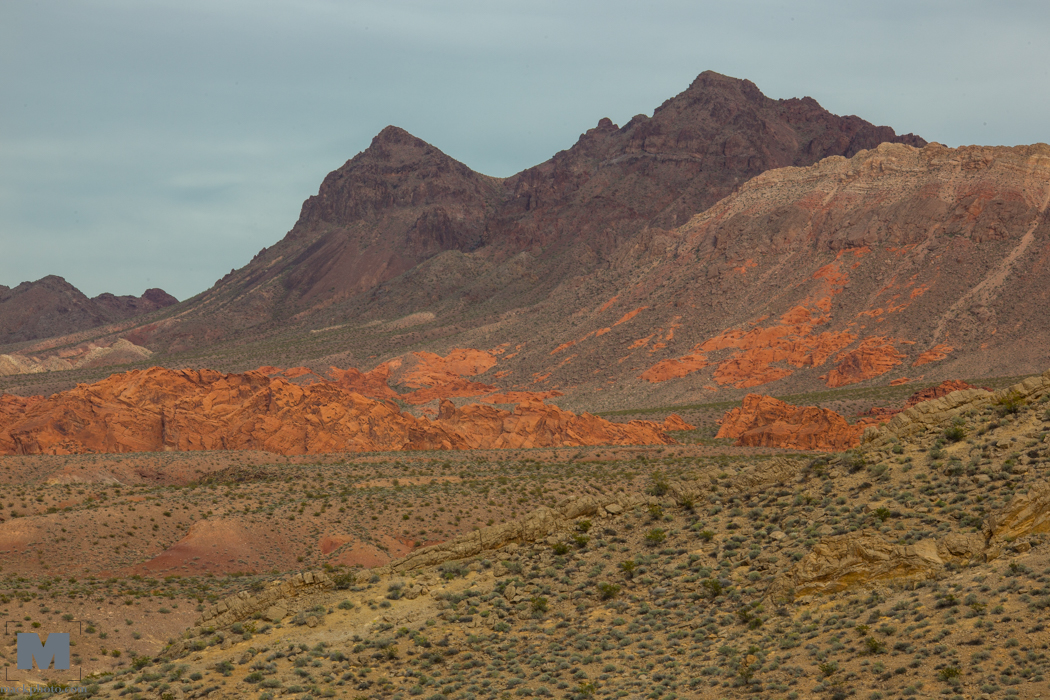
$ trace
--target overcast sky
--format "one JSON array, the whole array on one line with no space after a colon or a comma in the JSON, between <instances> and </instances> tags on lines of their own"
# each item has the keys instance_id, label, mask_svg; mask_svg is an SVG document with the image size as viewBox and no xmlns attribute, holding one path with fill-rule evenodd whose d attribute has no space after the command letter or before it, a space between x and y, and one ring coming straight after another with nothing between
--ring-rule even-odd
<instances>
[{"instance_id":1,"label":"overcast sky","mask_svg":"<svg viewBox=\"0 0 1050 700\"><path fill-rule=\"evenodd\" d=\"M547 159L606 116L621 125L685 89L697 74L708 69L754 82L772 98L811 96L835 114L851 114L947 144L1023 144L1050 140L1050 1L748 1L419 1L108 0L73 2L3 0L0 4L0 284L11 285L58 273L88 294L139 294L148 287L160 287L184 300L284 236L325 175L362 150L385 125L395 123L484 174L506 176Z\"/></svg>"}]
</instances>

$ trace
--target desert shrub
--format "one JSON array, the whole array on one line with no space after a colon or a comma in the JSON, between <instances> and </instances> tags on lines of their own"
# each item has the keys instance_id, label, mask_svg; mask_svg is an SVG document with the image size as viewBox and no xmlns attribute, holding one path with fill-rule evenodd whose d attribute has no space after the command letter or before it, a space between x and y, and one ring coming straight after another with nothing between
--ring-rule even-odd
<instances>
[{"instance_id":1,"label":"desert shrub","mask_svg":"<svg viewBox=\"0 0 1050 700\"><path fill-rule=\"evenodd\" d=\"M645 538L646 543L650 546L657 546L666 541L666 534L665 530L659 528L655 528L646 533Z\"/></svg>"},{"instance_id":2,"label":"desert shrub","mask_svg":"<svg viewBox=\"0 0 1050 700\"><path fill-rule=\"evenodd\" d=\"M965 429L962 425L952 425L944 431L943 436L948 442L955 443L961 441L966 437L967 433Z\"/></svg>"},{"instance_id":3,"label":"desert shrub","mask_svg":"<svg viewBox=\"0 0 1050 700\"><path fill-rule=\"evenodd\" d=\"M827 457L822 457L813 460L807 465L806 470L809 473L818 477L823 477L828 474L829 463Z\"/></svg>"},{"instance_id":4,"label":"desert shrub","mask_svg":"<svg viewBox=\"0 0 1050 700\"><path fill-rule=\"evenodd\" d=\"M711 578L701 581L701 585L708 597L713 599L723 594L724 588L721 583L721 582L716 579Z\"/></svg>"},{"instance_id":5,"label":"desert shrub","mask_svg":"<svg viewBox=\"0 0 1050 700\"><path fill-rule=\"evenodd\" d=\"M886 649L885 643L873 637L869 636L864 641L866 651L870 654L877 654L884 653Z\"/></svg>"},{"instance_id":6,"label":"desert shrub","mask_svg":"<svg viewBox=\"0 0 1050 700\"><path fill-rule=\"evenodd\" d=\"M1017 414L1025 403L1025 399L1015 392L1010 392L995 399L993 403L997 413L1000 417Z\"/></svg>"},{"instance_id":7,"label":"desert shrub","mask_svg":"<svg viewBox=\"0 0 1050 700\"><path fill-rule=\"evenodd\" d=\"M334 587L338 590L344 590L348 589L356 583L356 574L352 571L344 571L332 576Z\"/></svg>"},{"instance_id":8,"label":"desert shrub","mask_svg":"<svg viewBox=\"0 0 1050 700\"><path fill-rule=\"evenodd\" d=\"M557 542L552 548L553 552L557 555L563 555L567 554L570 550L569 546L563 542Z\"/></svg>"},{"instance_id":9,"label":"desert shrub","mask_svg":"<svg viewBox=\"0 0 1050 700\"><path fill-rule=\"evenodd\" d=\"M439 568L442 578L449 580L456 579L454 578L465 576L468 570L461 562L444 562Z\"/></svg>"},{"instance_id":10,"label":"desert shrub","mask_svg":"<svg viewBox=\"0 0 1050 700\"><path fill-rule=\"evenodd\" d=\"M852 474L861 471L866 465L866 460L863 452L858 450L850 450L843 454L843 463L848 472Z\"/></svg>"},{"instance_id":11,"label":"desert shrub","mask_svg":"<svg viewBox=\"0 0 1050 700\"><path fill-rule=\"evenodd\" d=\"M633 578L638 569L636 562L632 560L626 560L621 562L619 566L627 579Z\"/></svg>"},{"instance_id":12,"label":"desert shrub","mask_svg":"<svg viewBox=\"0 0 1050 700\"><path fill-rule=\"evenodd\" d=\"M621 589L619 585L608 583L600 583L598 586L599 596L601 600L609 600L617 596Z\"/></svg>"}]
</instances>

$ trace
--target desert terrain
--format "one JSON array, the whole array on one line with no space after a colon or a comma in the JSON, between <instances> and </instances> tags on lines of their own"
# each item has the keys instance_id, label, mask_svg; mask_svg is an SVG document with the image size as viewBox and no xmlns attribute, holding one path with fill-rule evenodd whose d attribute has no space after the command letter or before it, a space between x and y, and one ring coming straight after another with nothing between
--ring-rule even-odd
<instances>
[{"instance_id":1,"label":"desert terrain","mask_svg":"<svg viewBox=\"0 0 1050 700\"><path fill-rule=\"evenodd\" d=\"M0 616L5 626L5 683L40 684L36 697L361 699L674 698L1049 698L1050 516L1050 276L1050 146L947 146L825 110L811 98L771 100L750 82L705 71L682 93L621 126L605 118L547 161L507 178L487 177L394 125L324 179L286 236L182 303L156 288L137 296L86 296L56 275L0 289ZM16 669L15 632L71 632L73 671Z\"/></svg>"},{"instance_id":2,"label":"desert terrain","mask_svg":"<svg viewBox=\"0 0 1050 700\"><path fill-rule=\"evenodd\" d=\"M82 696L163 698L472 696L657 697L1042 697L1048 690L1046 617L1050 484L1046 472L1050 425L1050 373L995 391L964 389L916 405L866 433L858 447L838 452L736 447L730 441L660 446L308 456L213 453L4 457L3 565L5 622L27 629L83 621L75 652L88 680Z\"/></svg>"}]
</instances>

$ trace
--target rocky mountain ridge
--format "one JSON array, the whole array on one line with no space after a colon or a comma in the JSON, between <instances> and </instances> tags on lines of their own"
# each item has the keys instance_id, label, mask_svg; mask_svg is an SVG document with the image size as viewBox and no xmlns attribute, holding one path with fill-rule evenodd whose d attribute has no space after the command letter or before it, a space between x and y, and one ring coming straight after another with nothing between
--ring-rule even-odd
<instances>
[{"instance_id":1,"label":"rocky mountain ridge","mask_svg":"<svg viewBox=\"0 0 1050 700\"><path fill-rule=\"evenodd\" d=\"M428 275L425 262L442 260L441 281L425 293L428 301L505 311L540 300L557 285L609 263L619 249L650 227L669 229L710 206L751 177L771 168L812 164L829 155L850 155L888 140L917 145L926 143L914 135L897 136L889 127L877 127L858 118L832 116L812 100L773 100L762 95L752 83L705 71L684 92L661 105L650 118L640 114L621 129L604 118L571 147L539 165L502 180L481 175L397 127L386 127L368 148L326 177L317 195L305 201L299 219L287 236L186 305L188 316L178 331L155 328L147 345L153 349L186 343L185 330L199 324L215 329L221 316L220 333L314 317L322 310L369 319L381 315L400 294L382 285L409 274ZM457 269L442 264L451 256Z\"/></svg>"}]
</instances>

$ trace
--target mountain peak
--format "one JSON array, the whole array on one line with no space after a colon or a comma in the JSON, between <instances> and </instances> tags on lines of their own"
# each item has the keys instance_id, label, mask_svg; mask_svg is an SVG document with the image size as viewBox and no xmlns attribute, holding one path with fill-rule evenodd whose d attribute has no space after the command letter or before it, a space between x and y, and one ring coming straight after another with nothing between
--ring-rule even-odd
<instances>
[{"instance_id":1,"label":"mountain peak","mask_svg":"<svg viewBox=\"0 0 1050 700\"><path fill-rule=\"evenodd\" d=\"M414 136L400 127L392 125L388 125L377 134L371 142L371 146L394 145L410 145L420 147L428 147L429 144Z\"/></svg>"}]
</instances>

